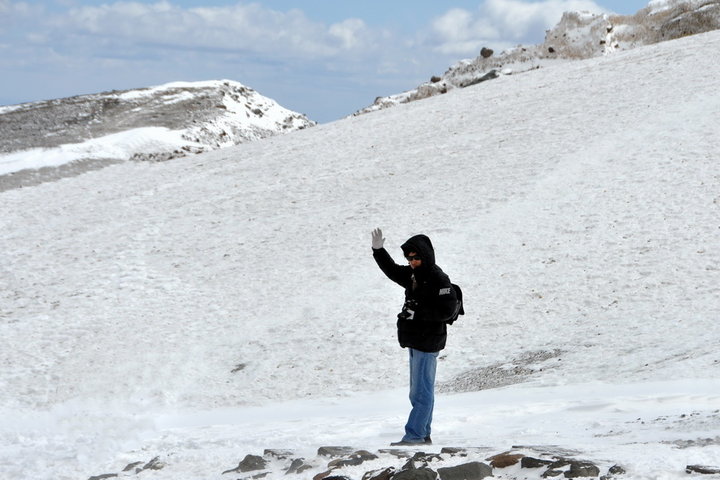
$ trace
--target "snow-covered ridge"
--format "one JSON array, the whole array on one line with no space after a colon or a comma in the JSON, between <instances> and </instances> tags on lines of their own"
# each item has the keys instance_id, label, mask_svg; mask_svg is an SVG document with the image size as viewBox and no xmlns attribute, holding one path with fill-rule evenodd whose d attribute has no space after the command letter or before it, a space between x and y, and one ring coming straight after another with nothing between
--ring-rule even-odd
<instances>
[{"instance_id":1,"label":"snow-covered ridge","mask_svg":"<svg viewBox=\"0 0 720 480\"><path fill-rule=\"evenodd\" d=\"M563 61L579 60L611 54L617 51L625 50L713 30L720 28L720 0L654 0L634 15L612 15L583 12L566 12L556 26L546 32L544 43L530 46L521 45L494 55L491 49L486 49L474 59L463 60L450 67L442 76L435 76L428 82L408 91L385 97L378 97L372 105L358 111L354 115L366 113L448 92L453 89L467 87L499 76L525 72Z\"/></svg>"},{"instance_id":2,"label":"snow-covered ridge","mask_svg":"<svg viewBox=\"0 0 720 480\"><path fill-rule=\"evenodd\" d=\"M149 88L101 93L5 107L0 109L0 175L30 168L62 165L78 160L102 159L123 160L163 160L238 144L308 127L316 124L304 115L284 108L271 99L238 82L223 80L199 82L176 82Z\"/></svg>"}]
</instances>

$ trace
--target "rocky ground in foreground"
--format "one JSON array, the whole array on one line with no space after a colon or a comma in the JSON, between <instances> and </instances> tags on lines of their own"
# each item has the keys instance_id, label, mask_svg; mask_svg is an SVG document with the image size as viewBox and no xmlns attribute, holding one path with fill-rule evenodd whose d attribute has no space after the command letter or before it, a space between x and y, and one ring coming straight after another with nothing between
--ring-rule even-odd
<instances>
[{"instance_id":1,"label":"rocky ground in foreground","mask_svg":"<svg viewBox=\"0 0 720 480\"><path fill-rule=\"evenodd\" d=\"M247 454L237 465L220 472L207 472L213 475L219 474L228 480L290 478L300 476L317 480L429 480L480 480L486 477L514 479L531 478L599 478L607 480L621 478L625 473L624 467L617 465L580 459L577 452L550 446L514 446L511 450L493 454L490 448L463 448L422 446L417 448L390 448L372 452L347 447L329 446L319 448L315 458L300 458L290 451L268 449L261 455ZM149 461L140 461L129 464L118 473L109 473L93 476L88 480L101 480L118 477L133 477L143 472L165 469L167 465L163 459L156 457Z\"/></svg>"}]
</instances>

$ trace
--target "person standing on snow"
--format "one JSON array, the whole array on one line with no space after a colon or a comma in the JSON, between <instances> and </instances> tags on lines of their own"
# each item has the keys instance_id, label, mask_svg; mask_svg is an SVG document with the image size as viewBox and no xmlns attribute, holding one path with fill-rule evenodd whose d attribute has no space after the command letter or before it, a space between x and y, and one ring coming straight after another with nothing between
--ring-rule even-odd
<instances>
[{"instance_id":1,"label":"person standing on snow","mask_svg":"<svg viewBox=\"0 0 720 480\"><path fill-rule=\"evenodd\" d=\"M431 426L434 404L434 387L438 353L446 346L447 332L447 325L446 321L450 319L458 306L457 297L449 278L435 262L435 256L433 246L429 238L422 234L411 237L400 247L409 265L397 265L384 247L384 240L381 229L377 228L372 233L373 257L380 268L387 277L405 289L405 300L402 310L397 317L398 340L401 347L409 349L410 378L410 389L409 396L412 407L405 429L405 434L399 442L391 443L392 446L403 445L431 444Z\"/></svg>"}]
</instances>

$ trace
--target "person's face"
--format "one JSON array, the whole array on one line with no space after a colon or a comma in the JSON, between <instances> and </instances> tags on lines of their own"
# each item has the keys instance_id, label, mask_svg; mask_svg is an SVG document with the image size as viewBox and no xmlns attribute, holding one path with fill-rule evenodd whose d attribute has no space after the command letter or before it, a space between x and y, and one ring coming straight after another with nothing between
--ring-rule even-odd
<instances>
[{"instance_id":1,"label":"person's face","mask_svg":"<svg viewBox=\"0 0 720 480\"><path fill-rule=\"evenodd\" d=\"M409 252L406 258L411 268L415 269L421 266L422 262L421 258L418 256L416 252Z\"/></svg>"}]
</instances>

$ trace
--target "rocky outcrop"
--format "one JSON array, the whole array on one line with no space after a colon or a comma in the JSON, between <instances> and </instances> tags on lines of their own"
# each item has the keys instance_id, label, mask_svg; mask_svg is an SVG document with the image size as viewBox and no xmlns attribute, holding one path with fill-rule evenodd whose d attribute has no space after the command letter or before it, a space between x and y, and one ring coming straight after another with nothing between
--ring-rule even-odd
<instances>
[{"instance_id":1,"label":"rocky outcrop","mask_svg":"<svg viewBox=\"0 0 720 480\"><path fill-rule=\"evenodd\" d=\"M73 176L126 161L163 161L235 145L316 125L304 115L283 108L274 101L239 83L225 80L219 81L168 84L155 87L124 91L115 91L5 107L0 107L0 156L6 156L6 162L0 162L0 191L25 187ZM42 159L39 165L34 159Z\"/></svg>"},{"instance_id":2,"label":"rocky outcrop","mask_svg":"<svg viewBox=\"0 0 720 480\"><path fill-rule=\"evenodd\" d=\"M651 5L630 16L598 14L584 12L566 12L556 26L547 32L543 43L530 46L518 46L495 55L490 48L483 47L476 59L461 61L454 65L441 76L434 75L430 81L408 91L395 95L377 98L373 104L353 114L362 114L446 93L452 89L468 87L501 76L530 71L560 60L566 61L591 58L690 35L720 29L720 0L668 0L664 5Z\"/></svg>"},{"instance_id":3,"label":"rocky outcrop","mask_svg":"<svg viewBox=\"0 0 720 480\"><path fill-rule=\"evenodd\" d=\"M277 134L309 127L316 124L304 115L286 109L251 88L234 81L224 80L203 82L174 83L153 87L122 91L114 91L4 107L0 107L0 154L35 148L51 148L85 141L140 128L158 127L178 132L186 142L186 148L178 147L179 152L147 152L148 158L157 157L169 158L251 141Z\"/></svg>"}]
</instances>

